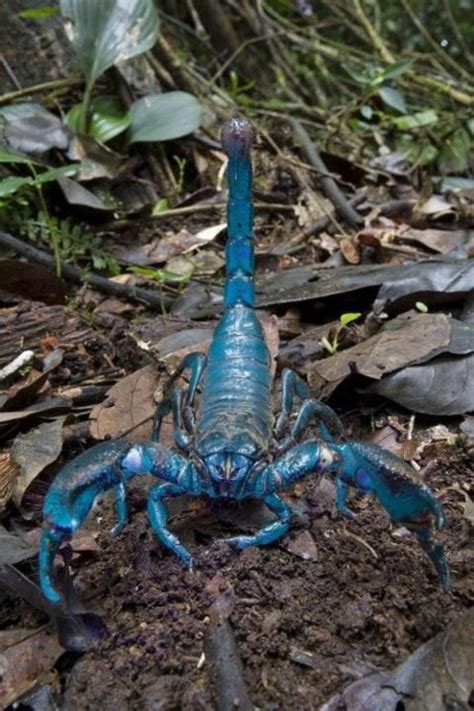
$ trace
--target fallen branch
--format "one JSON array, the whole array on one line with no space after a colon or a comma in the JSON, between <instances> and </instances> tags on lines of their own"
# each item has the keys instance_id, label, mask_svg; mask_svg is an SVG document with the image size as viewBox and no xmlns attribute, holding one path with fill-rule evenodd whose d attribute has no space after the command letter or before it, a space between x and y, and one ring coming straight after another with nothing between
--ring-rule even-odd
<instances>
[{"instance_id":1,"label":"fallen branch","mask_svg":"<svg viewBox=\"0 0 474 711\"><path fill-rule=\"evenodd\" d=\"M221 619L216 622L210 622L205 632L204 645L207 667L213 692L215 698L217 711L228 711L232 709L238 709L238 711L253 711L254 707L250 699L243 676L243 667L237 643L232 628L226 619Z\"/></svg>"},{"instance_id":2,"label":"fallen branch","mask_svg":"<svg viewBox=\"0 0 474 711\"><path fill-rule=\"evenodd\" d=\"M309 163L323 174L319 176L322 189L326 196L331 201L340 217L346 221L352 227L357 227L362 224L363 219L349 203L341 191L333 178L328 175L328 171L317 150L314 144L300 122L290 117L290 124L296 137L302 144L302 149Z\"/></svg>"},{"instance_id":3,"label":"fallen branch","mask_svg":"<svg viewBox=\"0 0 474 711\"><path fill-rule=\"evenodd\" d=\"M142 288L117 283L93 273L84 273L77 267L67 264L61 263L61 274L64 279L73 283L80 284L86 283L95 289L105 294L146 303L150 307L163 311L170 308L173 301L170 297ZM57 268L54 257L43 251L18 239L7 233L0 232L0 245L8 248L20 255L35 263L40 264L53 271Z\"/></svg>"}]
</instances>

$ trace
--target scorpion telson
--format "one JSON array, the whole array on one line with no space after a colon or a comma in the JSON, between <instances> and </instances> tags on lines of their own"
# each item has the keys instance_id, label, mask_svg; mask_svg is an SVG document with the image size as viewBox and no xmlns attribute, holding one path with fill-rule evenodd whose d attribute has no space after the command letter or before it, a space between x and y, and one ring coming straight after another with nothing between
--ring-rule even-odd
<instances>
[{"instance_id":1,"label":"scorpion telson","mask_svg":"<svg viewBox=\"0 0 474 711\"><path fill-rule=\"evenodd\" d=\"M432 540L432 528L445 525L441 504L405 462L377 446L347 439L336 413L314 397L305 382L292 370L283 370L281 412L274 424L271 407L271 360L263 330L255 312L252 187L251 145L253 133L247 120L234 118L224 124L221 143L228 157L228 181L229 187L224 312L215 329L207 357L199 352L187 355L170 380L156 414L151 442L133 444L117 439L100 443L66 465L55 478L44 501L44 520L40 548L40 583L45 596L55 604L62 600L53 582L53 560L62 543L84 522L97 495L115 488L118 522L112 531L119 532L127 522L126 483L136 474L148 474L160 480L149 490L148 516L158 539L187 565L192 566L192 555L169 529L166 499L183 494L226 500L262 499L275 515L275 520L252 535L240 535L225 540L237 549L270 544L287 534L292 511L278 494L306 476L328 474L336 478L336 505L342 514L353 516L346 502L347 486L372 494L385 509L393 521L411 530L433 563L442 587L449 588L449 573L442 547ZM166 414L173 413L176 450L160 445L161 422ZM186 390L175 383L185 370L190 376ZM309 427L318 434L309 436Z\"/></svg>"}]
</instances>

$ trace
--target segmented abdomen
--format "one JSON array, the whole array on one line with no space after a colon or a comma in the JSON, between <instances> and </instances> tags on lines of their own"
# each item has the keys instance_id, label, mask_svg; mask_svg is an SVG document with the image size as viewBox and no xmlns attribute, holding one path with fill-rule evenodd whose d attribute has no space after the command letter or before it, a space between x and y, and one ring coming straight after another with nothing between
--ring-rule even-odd
<instances>
[{"instance_id":1,"label":"segmented abdomen","mask_svg":"<svg viewBox=\"0 0 474 711\"><path fill-rule=\"evenodd\" d=\"M270 440L272 423L270 355L266 344L263 330L253 310L242 304L238 304L227 309L216 328L209 352L201 402L196 429L196 448L201 455L224 450L253 456L266 449Z\"/></svg>"}]
</instances>

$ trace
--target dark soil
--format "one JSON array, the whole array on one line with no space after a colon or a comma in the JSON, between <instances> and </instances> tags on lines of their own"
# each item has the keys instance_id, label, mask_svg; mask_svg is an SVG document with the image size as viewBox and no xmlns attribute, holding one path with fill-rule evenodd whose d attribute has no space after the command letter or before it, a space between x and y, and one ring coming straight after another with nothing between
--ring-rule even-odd
<instances>
[{"instance_id":1,"label":"dark soil","mask_svg":"<svg viewBox=\"0 0 474 711\"><path fill-rule=\"evenodd\" d=\"M453 573L452 591L443 594L428 561L411 535L394 535L394 528L375 502L358 496L351 502L359 518L347 522L335 513L333 485L328 481L304 483L289 499L296 512L294 529L280 545L236 552L216 540L236 529L229 522L255 521L260 512L251 508L216 512L206 506L198 510L193 502L179 503L173 527L195 557L195 572L190 573L154 539L144 511L146 493L141 482L132 486L131 499L132 519L121 536L113 540L107 529L113 522L112 501L104 502L96 514L101 518L100 551L93 562L83 557L76 562L75 586L82 598L102 614L109 632L96 649L77 661L67 656L62 659L65 708L114 710L214 709L205 664L202 658L209 606L221 594L234 605L230 620L240 647L250 694L257 709L314 709L353 680L376 669L390 669L443 628L474 600L474 579L470 570L474 554L460 494L452 487L473 484L472 464L461 448L433 446L426 450L426 462L436 459L440 466L431 468L426 482L440 495L449 518L449 528L441 534ZM307 520L317 548L316 560L305 560L284 548L301 534Z\"/></svg>"}]
</instances>

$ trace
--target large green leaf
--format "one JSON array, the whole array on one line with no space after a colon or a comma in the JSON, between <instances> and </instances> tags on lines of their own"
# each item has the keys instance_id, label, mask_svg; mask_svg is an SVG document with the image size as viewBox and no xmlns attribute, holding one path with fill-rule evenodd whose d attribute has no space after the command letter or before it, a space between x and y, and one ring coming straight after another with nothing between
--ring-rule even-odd
<instances>
[{"instance_id":1,"label":"large green leaf","mask_svg":"<svg viewBox=\"0 0 474 711\"><path fill-rule=\"evenodd\" d=\"M60 0L62 15L70 20L70 38L82 63L89 84L93 84L104 71L118 62L129 59L150 49L155 43L159 28L159 19L153 0Z\"/></svg>"},{"instance_id":2,"label":"large green leaf","mask_svg":"<svg viewBox=\"0 0 474 711\"><path fill-rule=\"evenodd\" d=\"M130 143L137 142L162 141L174 139L190 133L198 128L200 124L202 109L201 105L193 95L184 92L177 91L147 96L136 101L129 110L132 121L129 138Z\"/></svg>"},{"instance_id":3,"label":"large green leaf","mask_svg":"<svg viewBox=\"0 0 474 711\"><path fill-rule=\"evenodd\" d=\"M91 102L89 123L87 133L102 143L105 143L126 130L131 125L131 118L128 112L124 110L119 99L112 96L97 97ZM66 122L71 130L75 133L80 133L83 107L82 104L76 104L69 111L66 117Z\"/></svg>"}]
</instances>

